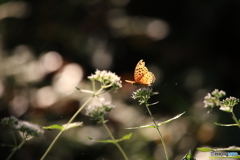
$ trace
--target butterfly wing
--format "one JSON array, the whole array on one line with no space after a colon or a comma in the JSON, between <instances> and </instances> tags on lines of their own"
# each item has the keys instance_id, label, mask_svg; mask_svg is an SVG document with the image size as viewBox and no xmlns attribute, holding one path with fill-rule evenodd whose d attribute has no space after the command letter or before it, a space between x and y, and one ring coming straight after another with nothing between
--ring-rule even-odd
<instances>
[{"instance_id":1,"label":"butterfly wing","mask_svg":"<svg viewBox=\"0 0 240 160\"><path fill-rule=\"evenodd\" d=\"M149 86L151 86L151 83L154 83L155 79L156 79L153 73L151 72L146 72L148 73L144 74L144 76L140 79L138 83Z\"/></svg>"},{"instance_id":2,"label":"butterfly wing","mask_svg":"<svg viewBox=\"0 0 240 160\"><path fill-rule=\"evenodd\" d=\"M137 64L135 68L134 75L134 80L136 81L124 80L127 82L133 84L137 82L143 77L145 71L147 73L148 70L147 69L145 66L145 62L142 61L144 60L140 60Z\"/></svg>"},{"instance_id":3,"label":"butterfly wing","mask_svg":"<svg viewBox=\"0 0 240 160\"><path fill-rule=\"evenodd\" d=\"M141 60L137 63L134 73L134 78L135 82L139 82L146 73L148 73L148 70L145 66L145 62L142 60Z\"/></svg>"},{"instance_id":4,"label":"butterfly wing","mask_svg":"<svg viewBox=\"0 0 240 160\"><path fill-rule=\"evenodd\" d=\"M134 80L136 81L124 80L127 82L132 84L137 83L144 85L151 86L151 82L152 84L155 80L155 77L153 73L148 71L147 67L145 67L145 62L142 60L141 60L137 63L134 73Z\"/></svg>"}]
</instances>

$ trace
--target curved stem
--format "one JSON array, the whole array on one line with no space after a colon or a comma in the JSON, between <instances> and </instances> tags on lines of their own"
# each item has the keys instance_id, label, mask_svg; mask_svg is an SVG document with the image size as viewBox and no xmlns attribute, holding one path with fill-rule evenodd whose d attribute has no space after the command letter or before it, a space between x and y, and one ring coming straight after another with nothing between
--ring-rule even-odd
<instances>
[{"instance_id":1,"label":"curved stem","mask_svg":"<svg viewBox=\"0 0 240 160\"><path fill-rule=\"evenodd\" d=\"M68 126L76 117L86 105L87 103L91 101L94 96L93 96L89 98L78 110L71 118L68 122L65 128L65 129L62 129L55 138L50 145L44 154L41 158L40 160L43 160L51 149L60 136L62 135L65 130Z\"/></svg>"},{"instance_id":2,"label":"curved stem","mask_svg":"<svg viewBox=\"0 0 240 160\"><path fill-rule=\"evenodd\" d=\"M87 104L88 103L96 96L98 96L100 92L105 88L103 87L102 87L95 93L94 93L93 94L90 98L85 101L85 102L78 110L71 118L66 125L66 127L59 132L58 135L57 135L49 146L48 148L45 152L43 156L42 156L40 160L44 160L44 159L49 152L52 148L53 146L56 142L60 136L61 136L68 126L76 117L82 110ZM93 82L93 88L94 92L95 92L95 82Z\"/></svg>"},{"instance_id":3,"label":"curved stem","mask_svg":"<svg viewBox=\"0 0 240 160\"><path fill-rule=\"evenodd\" d=\"M232 113L232 117L233 119L237 124L240 129L240 124L235 115L233 111L230 113Z\"/></svg>"},{"instance_id":4,"label":"curved stem","mask_svg":"<svg viewBox=\"0 0 240 160\"><path fill-rule=\"evenodd\" d=\"M160 140L161 139L164 150L165 155L166 159L167 160L169 160L168 155L167 149L163 138L158 126L155 121L154 117L153 117L151 112L147 104L146 107L148 111L150 116L151 116L152 120L154 123L155 127L157 130L160 136Z\"/></svg>"},{"instance_id":5,"label":"curved stem","mask_svg":"<svg viewBox=\"0 0 240 160\"><path fill-rule=\"evenodd\" d=\"M116 143L114 143L117 147L123 156L125 160L129 160L126 154L122 148L118 143L117 141ZM111 132L107 126L104 122L104 118L102 116L102 123L104 127L108 133L112 140L116 140L115 139Z\"/></svg>"},{"instance_id":6,"label":"curved stem","mask_svg":"<svg viewBox=\"0 0 240 160\"><path fill-rule=\"evenodd\" d=\"M112 91L110 90L107 90L103 91L103 92L98 94L98 96L99 96L106 93Z\"/></svg>"},{"instance_id":7,"label":"curved stem","mask_svg":"<svg viewBox=\"0 0 240 160\"><path fill-rule=\"evenodd\" d=\"M10 160L10 159L15 152L23 146L23 144L27 141L25 140L27 139L23 138L20 144L16 147L14 147L14 148L10 154L7 158L6 160Z\"/></svg>"}]
</instances>

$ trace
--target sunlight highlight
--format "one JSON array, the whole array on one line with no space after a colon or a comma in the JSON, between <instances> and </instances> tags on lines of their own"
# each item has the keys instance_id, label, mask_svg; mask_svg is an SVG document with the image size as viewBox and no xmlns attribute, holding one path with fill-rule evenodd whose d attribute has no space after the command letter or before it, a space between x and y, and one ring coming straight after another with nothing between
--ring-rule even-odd
<instances>
[{"instance_id":1,"label":"sunlight highlight","mask_svg":"<svg viewBox=\"0 0 240 160\"><path fill-rule=\"evenodd\" d=\"M53 86L56 91L63 95L68 95L72 93L76 90L75 87L78 86L79 82L82 80L83 76L83 70L81 66L75 63L69 63L71 64L67 64L63 69L62 72L57 74L54 78Z\"/></svg>"},{"instance_id":2,"label":"sunlight highlight","mask_svg":"<svg viewBox=\"0 0 240 160\"><path fill-rule=\"evenodd\" d=\"M57 96L52 87L51 86L48 86L41 88L37 91L36 96L36 100L37 106L41 108L45 108L50 106L56 102L57 100Z\"/></svg>"},{"instance_id":3,"label":"sunlight highlight","mask_svg":"<svg viewBox=\"0 0 240 160\"><path fill-rule=\"evenodd\" d=\"M126 12L122 9L113 9L108 12L108 22L113 35L117 37L134 36L146 36L155 41L161 40L167 37L169 33L169 27L168 23L163 20L154 18L150 18L142 16L128 16Z\"/></svg>"},{"instance_id":4,"label":"sunlight highlight","mask_svg":"<svg viewBox=\"0 0 240 160\"><path fill-rule=\"evenodd\" d=\"M11 115L14 115L15 117L19 117L23 115L27 110L29 106L29 102L27 98L26 97L21 95L17 95L17 97L16 95L10 103L10 111Z\"/></svg>"},{"instance_id":5,"label":"sunlight highlight","mask_svg":"<svg viewBox=\"0 0 240 160\"><path fill-rule=\"evenodd\" d=\"M25 18L28 14L30 10L29 6L26 2L20 1L12 1L10 2L4 3L0 5L0 19L9 18L9 17L20 18Z\"/></svg>"},{"instance_id":6,"label":"sunlight highlight","mask_svg":"<svg viewBox=\"0 0 240 160\"><path fill-rule=\"evenodd\" d=\"M49 72L53 72L59 69L63 63L63 61L62 57L59 53L54 51L50 51L50 52L45 53L40 59L42 65L46 72L51 73Z\"/></svg>"},{"instance_id":7,"label":"sunlight highlight","mask_svg":"<svg viewBox=\"0 0 240 160\"><path fill-rule=\"evenodd\" d=\"M169 32L169 27L167 23L162 20L154 20L150 22L147 25L146 30L146 34L151 38L155 40L161 40L167 37L167 36Z\"/></svg>"}]
</instances>

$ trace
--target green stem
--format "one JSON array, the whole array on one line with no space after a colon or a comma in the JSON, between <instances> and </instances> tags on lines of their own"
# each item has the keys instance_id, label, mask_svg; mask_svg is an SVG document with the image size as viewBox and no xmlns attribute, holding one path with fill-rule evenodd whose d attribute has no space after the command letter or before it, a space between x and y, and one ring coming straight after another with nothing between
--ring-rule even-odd
<instances>
[{"instance_id":1,"label":"green stem","mask_svg":"<svg viewBox=\"0 0 240 160\"><path fill-rule=\"evenodd\" d=\"M237 123L239 128L240 128L240 124L235 115L233 111L230 113L232 113L232 117L235 122Z\"/></svg>"},{"instance_id":2,"label":"green stem","mask_svg":"<svg viewBox=\"0 0 240 160\"><path fill-rule=\"evenodd\" d=\"M44 154L41 158L40 160L44 160L44 159L55 143L58 139L63 133L65 130L66 129L62 129L55 138L50 145ZM71 118L68 122L65 128L69 127L68 126L76 117L86 105L87 103L91 101L94 96L93 96L89 98L78 110Z\"/></svg>"},{"instance_id":3,"label":"green stem","mask_svg":"<svg viewBox=\"0 0 240 160\"><path fill-rule=\"evenodd\" d=\"M27 141L25 140L27 139L23 138L20 144L16 147L14 147L14 148L10 154L7 158L6 160L10 160L10 159L15 152L23 146L23 144Z\"/></svg>"},{"instance_id":4,"label":"green stem","mask_svg":"<svg viewBox=\"0 0 240 160\"><path fill-rule=\"evenodd\" d=\"M161 139L165 154L166 160L169 160L168 155L167 149L163 138L158 126L156 123L154 118L147 104L146 107L148 111L150 116L151 116L152 120L154 123L155 127L157 130L160 136L160 140Z\"/></svg>"},{"instance_id":5,"label":"green stem","mask_svg":"<svg viewBox=\"0 0 240 160\"><path fill-rule=\"evenodd\" d=\"M103 92L98 94L98 96L99 96L106 93L112 91L110 90L107 90L103 91Z\"/></svg>"},{"instance_id":6,"label":"green stem","mask_svg":"<svg viewBox=\"0 0 240 160\"><path fill-rule=\"evenodd\" d=\"M87 93L94 94L94 92L89 90L82 90L81 88L80 92Z\"/></svg>"},{"instance_id":7,"label":"green stem","mask_svg":"<svg viewBox=\"0 0 240 160\"><path fill-rule=\"evenodd\" d=\"M105 88L101 87L97 92L92 95L94 96L92 96L86 101L85 102L78 110L71 118L66 125L66 127L60 131L53 141L52 142L48 148L45 152L43 156L42 156L40 160L44 160L44 159L58 139L63 133L68 126L76 117L89 102L96 96ZM93 86L93 87L95 91L95 86Z\"/></svg>"},{"instance_id":8,"label":"green stem","mask_svg":"<svg viewBox=\"0 0 240 160\"><path fill-rule=\"evenodd\" d=\"M123 156L125 160L129 160L126 154L122 148L117 141L116 143L114 143L117 147ZM108 133L112 140L116 140L115 139L111 132L107 126L104 121L104 117L102 117L102 123L104 127Z\"/></svg>"}]
</instances>

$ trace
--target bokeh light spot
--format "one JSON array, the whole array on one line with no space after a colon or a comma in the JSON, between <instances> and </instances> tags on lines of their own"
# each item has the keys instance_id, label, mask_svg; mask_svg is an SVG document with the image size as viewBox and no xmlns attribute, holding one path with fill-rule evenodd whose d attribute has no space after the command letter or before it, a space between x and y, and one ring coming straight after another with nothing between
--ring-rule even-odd
<instances>
[{"instance_id":1,"label":"bokeh light spot","mask_svg":"<svg viewBox=\"0 0 240 160\"><path fill-rule=\"evenodd\" d=\"M83 77L83 71L82 67L75 63L69 63L71 64L67 64L63 69L61 73L57 74L54 78L54 82L53 86L56 91L63 95L68 95L74 92L75 90L75 88L82 79Z\"/></svg>"},{"instance_id":2,"label":"bokeh light spot","mask_svg":"<svg viewBox=\"0 0 240 160\"><path fill-rule=\"evenodd\" d=\"M10 1L12 2L8 2L0 5L0 19L9 18L7 17L21 18L25 18L28 14L30 10L29 6L26 2L20 1Z\"/></svg>"},{"instance_id":3,"label":"bokeh light spot","mask_svg":"<svg viewBox=\"0 0 240 160\"><path fill-rule=\"evenodd\" d=\"M27 98L21 95L17 96L16 95L10 103L10 111L11 115L13 115L17 117L19 117L24 114L27 110L29 106L29 104L28 106L29 102Z\"/></svg>"},{"instance_id":4,"label":"bokeh light spot","mask_svg":"<svg viewBox=\"0 0 240 160\"><path fill-rule=\"evenodd\" d=\"M97 68L101 70L104 69L109 69L112 63L112 55L101 49L97 49L95 53L92 60L93 61L93 65Z\"/></svg>"},{"instance_id":5,"label":"bokeh light spot","mask_svg":"<svg viewBox=\"0 0 240 160\"><path fill-rule=\"evenodd\" d=\"M61 66L63 62L62 58L60 54L54 51L49 51L51 52L48 52L42 56L40 60L43 66L43 67L46 71L47 72L52 72L58 70Z\"/></svg>"},{"instance_id":6,"label":"bokeh light spot","mask_svg":"<svg viewBox=\"0 0 240 160\"><path fill-rule=\"evenodd\" d=\"M41 88L37 91L36 96L36 100L37 106L43 108L48 107L55 103L57 100L57 96L52 87L48 86L46 87Z\"/></svg>"},{"instance_id":7,"label":"bokeh light spot","mask_svg":"<svg viewBox=\"0 0 240 160\"><path fill-rule=\"evenodd\" d=\"M165 21L159 20L154 20L149 23L148 24L146 28L146 34L151 38L154 40L161 40L163 39L168 35L169 31L169 26Z\"/></svg>"}]
</instances>

